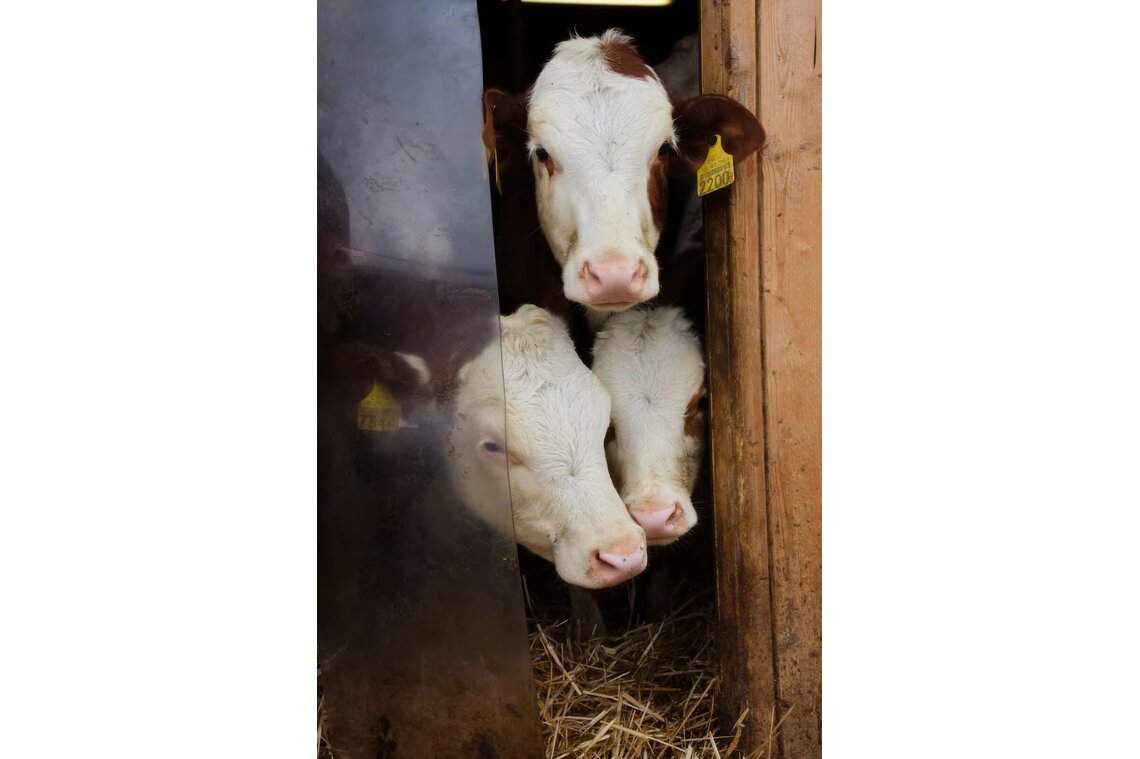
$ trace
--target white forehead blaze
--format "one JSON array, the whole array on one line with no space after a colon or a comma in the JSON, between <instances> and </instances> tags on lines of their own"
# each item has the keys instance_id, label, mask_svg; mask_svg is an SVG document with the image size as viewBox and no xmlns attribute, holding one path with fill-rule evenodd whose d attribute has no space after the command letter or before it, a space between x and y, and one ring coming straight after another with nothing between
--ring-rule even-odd
<instances>
[{"instance_id":1,"label":"white forehead blaze","mask_svg":"<svg viewBox=\"0 0 1140 759\"><path fill-rule=\"evenodd\" d=\"M610 401L607 391L577 356L572 341L561 320L534 306L524 306L517 314L503 319L503 368L507 399L506 410L508 445L535 473L557 479L565 478L570 486L579 474L585 480L591 473L591 468L604 467L599 441L603 439L609 419Z\"/></svg>"},{"instance_id":2,"label":"white forehead blaze","mask_svg":"<svg viewBox=\"0 0 1140 759\"><path fill-rule=\"evenodd\" d=\"M597 169L613 172L637 162L646 163L664 142L675 142L671 103L663 85L652 69L645 68L646 76L633 76L613 70L606 53L608 46L632 44L630 39L611 30L600 37L571 39L557 45L553 56L540 73L531 91L528 113L529 148L533 151L540 146L544 147L566 171L581 172Z\"/></svg>"}]
</instances>

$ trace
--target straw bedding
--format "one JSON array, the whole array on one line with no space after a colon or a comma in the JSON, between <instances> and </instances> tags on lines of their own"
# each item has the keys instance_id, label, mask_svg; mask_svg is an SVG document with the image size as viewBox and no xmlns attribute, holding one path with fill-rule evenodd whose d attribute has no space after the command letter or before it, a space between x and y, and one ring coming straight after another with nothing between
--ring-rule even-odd
<instances>
[{"instance_id":1,"label":"straw bedding","mask_svg":"<svg viewBox=\"0 0 1140 759\"><path fill-rule=\"evenodd\" d=\"M531 649L541 718L546 742L546 758L664 759L705 757L755 759L771 757L776 724L747 757L739 747L745 712L730 726L717 725L716 708L717 679L712 650L714 615L711 601L695 597L673 611L663 621L638 625L621 634L578 643L569 633L567 621L544 623L532 620Z\"/></svg>"},{"instance_id":2,"label":"straw bedding","mask_svg":"<svg viewBox=\"0 0 1140 759\"><path fill-rule=\"evenodd\" d=\"M745 710L732 726L718 724L716 713L717 680L713 649L714 611L710 598L697 596L685 601L659 622L640 624L620 634L580 641L569 634L569 621L550 617L530 620L530 643L539 708L545 741L545 759L758 759L771 758L779 725L774 723L748 755L740 747ZM323 697L318 697L318 758L333 757L324 730Z\"/></svg>"}]
</instances>

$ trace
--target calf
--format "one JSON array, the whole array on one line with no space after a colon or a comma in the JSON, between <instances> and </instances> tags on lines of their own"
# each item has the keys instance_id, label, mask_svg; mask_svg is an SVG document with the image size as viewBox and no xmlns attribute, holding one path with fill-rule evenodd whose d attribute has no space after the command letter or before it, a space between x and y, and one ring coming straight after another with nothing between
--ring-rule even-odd
<instances>
[{"instance_id":1,"label":"calf","mask_svg":"<svg viewBox=\"0 0 1140 759\"><path fill-rule=\"evenodd\" d=\"M657 75L635 51L630 38L613 29L598 37L573 38L559 44L527 95L521 98L493 88L484 92L484 140L504 182L510 182L518 169L530 166L538 221L560 270L564 297L584 305L595 317L627 308L654 297L660 291L659 265L655 254L663 226L668 198L668 181L671 170L695 171L705 161L712 136L721 135L723 148L739 162L757 150L764 139L757 119L737 101L719 95L703 95L673 103Z\"/></svg>"},{"instance_id":2,"label":"calf","mask_svg":"<svg viewBox=\"0 0 1140 759\"><path fill-rule=\"evenodd\" d=\"M641 307L612 315L597 334L594 349L593 371L611 395L614 437L607 445L607 455L616 484L631 515L644 530L650 546L669 544L694 527L698 519L690 497L697 479L706 434L704 364L700 342L680 309L673 307Z\"/></svg>"},{"instance_id":3,"label":"calf","mask_svg":"<svg viewBox=\"0 0 1140 759\"><path fill-rule=\"evenodd\" d=\"M536 306L525 305L512 315L501 318L502 341L489 344L477 358L460 369L450 458L456 486L467 507L508 535L512 526L495 523L504 497L509 492L513 508L514 539L553 564L564 581L585 588L602 588L627 580L646 568L646 534L630 517L609 476L603 444L610 419L610 400L605 388L578 357L563 320ZM506 388L505 414L502 386Z\"/></svg>"}]
</instances>

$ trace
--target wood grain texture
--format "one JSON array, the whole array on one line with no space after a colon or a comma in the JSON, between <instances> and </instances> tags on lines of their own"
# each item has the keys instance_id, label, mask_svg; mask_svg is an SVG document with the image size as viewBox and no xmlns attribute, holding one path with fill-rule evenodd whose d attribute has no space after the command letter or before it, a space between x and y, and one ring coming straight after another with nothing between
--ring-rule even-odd
<instances>
[{"instance_id":1,"label":"wood grain texture","mask_svg":"<svg viewBox=\"0 0 1140 759\"><path fill-rule=\"evenodd\" d=\"M753 156L737 163L735 184L705 198L707 293L707 343L710 389L710 438L714 527L717 556L718 640L721 680L719 700L722 724L732 725L743 707L750 709L743 746L760 746L766 737L776 695L772 640L773 622L769 581L769 542L765 495L764 420L762 378L760 279L760 203L758 158ZM701 0L701 50L702 92L729 95L756 112L756 0Z\"/></svg>"},{"instance_id":2,"label":"wood grain texture","mask_svg":"<svg viewBox=\"0 0 1140 759\"><path fill-rule=\"evenodd\" d=\"M767 461L766 476L770 545L778 718L785 717L778 741L784 758L813 759L821 756L821 150L821 97L820 0L763 0L757 20L759 95L759 114L768 139L761 158L761 217L764 389Z\"/></svg>"}]
</instances>

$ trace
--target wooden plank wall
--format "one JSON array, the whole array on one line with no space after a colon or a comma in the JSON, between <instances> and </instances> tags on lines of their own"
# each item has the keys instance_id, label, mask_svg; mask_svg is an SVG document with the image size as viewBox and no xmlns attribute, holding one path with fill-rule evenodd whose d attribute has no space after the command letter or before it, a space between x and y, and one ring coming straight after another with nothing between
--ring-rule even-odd
<instances>
[{"instance_id":1,"label":"wooden plank wall","mask_svg":"<svg viewBox=\"0 0 1140 759\"><path fill-rule=\"evenodd\" d=\"M769 139L762 156L761 219L768 509L770 533L778 713L787 714L780 737L783 756L810 759L821 756L821 271L821 109L820 0L763 0L758 18L760 117Z\"/></svg>"},{"instance_id":2,"label":"wooden plank wall","mask_svg":"<svg viewBox=\"0 0 1140 759\"><path fill-rule=\"evenodd\" d=\"M760 207L758 158L754 156L736 164L734 185L706 197L703 211L706 234L707 330L714 535L717 555L718 647L722 677L719 697L721 725L732 725L745 705L751 710L743 745L753 745L773 708L774 694L771 597L768 579L768 531L765 489L760 283ZM730 3L702 1L701 34L702 92L730 95L751 110L757 111L757 82L754 70L756 2L739 0Z\"/></svg>"},{"instance_id":3,"label":"wooden plank wall","mask_svg":"<svg viewBox=\"0 0 1140 759\"><path fill-rule=\"evenodd\" d=\"M702 91L730 95L758 113L768 141L759 158L742 161L731 191L713 194L706 202L709 289L709 350L714 502L719 566L718 591L721 625L723 719L745 704L750 707L749 746L764 746L772 713L781 723L776 754L792 759L821 757L821 95L820 0L702 0Z\"/></svg>"}]
</instances>

